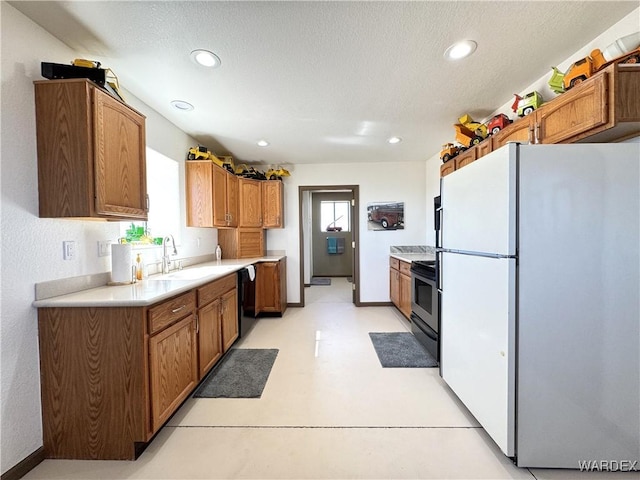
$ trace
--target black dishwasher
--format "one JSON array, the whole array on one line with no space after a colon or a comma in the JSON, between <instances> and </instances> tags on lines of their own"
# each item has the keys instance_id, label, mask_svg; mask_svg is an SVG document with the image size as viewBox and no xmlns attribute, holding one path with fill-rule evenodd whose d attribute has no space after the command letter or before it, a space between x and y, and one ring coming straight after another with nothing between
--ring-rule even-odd
<instances>
[{"instance_id":1,"label":"black dishwasher","mask_svg":"<svg viewBox=\"0 0 640 480\"><path fill-rule=\"evenodd\" d=\"M253 326L256 320L255 298L256 272L256 268L252 265L238 271L238 309L240 337L242 338L246 336Z\"/></svg>"}]
</instances>

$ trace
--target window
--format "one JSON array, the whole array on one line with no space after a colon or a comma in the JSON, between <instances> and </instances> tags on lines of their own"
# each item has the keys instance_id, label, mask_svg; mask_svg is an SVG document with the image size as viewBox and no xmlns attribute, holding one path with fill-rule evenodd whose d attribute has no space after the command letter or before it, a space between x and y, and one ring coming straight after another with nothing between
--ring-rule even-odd
<instances>
[{"instance_id":1,"label":"window","mask_svg":"<svg viewBox=\"0 0 640 480\"><path fill-rule=\"evenodd\" d=\"M351 205L350 201L320 201L320 216L321 230L322 232L333 231L350 231L350 209Z\"/></svg>"},{"instance_id":2,"label":"window","mask_svg":"<svg viewBox=\"0 0 640 480\"><path fill-rule=\"evenodd\" d=\"M132 225L139 227L151 237L162 237L172 234L177 244L180 244L180 199L179 176L179 163L147 147L146 151L147 191L149 198L148 222L121 222L121 236L127 237L127 230L131 230Z\"/></svg>"}]
</instances>

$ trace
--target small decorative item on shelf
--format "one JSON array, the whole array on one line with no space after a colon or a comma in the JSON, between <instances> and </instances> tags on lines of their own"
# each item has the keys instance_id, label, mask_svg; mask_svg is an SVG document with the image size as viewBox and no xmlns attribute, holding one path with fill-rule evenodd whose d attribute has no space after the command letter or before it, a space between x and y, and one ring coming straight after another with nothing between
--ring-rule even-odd
<instances>
[{"instance_id":1,"label":"small decorative item on shelf","mask_svg":"<svg viewBox=\"0 0 640 480\"><path fill-rule=\"evenodd\" d=\"M465 147L468 148L479 143L488 136L487 128L484 124L474 121L467 113L458 119L460 123L454 125L456 132L456 140Z\"/></svg>"},{"instance_id":2,"label":"small decorative item on shelf","mask_svg":"<svg viewBox=\"0 0 640 480\"><path fill-rule=\"evenodd\" d=\"M269 168L266 173L266 175L267 179L272 180L282 180L282 177L286 177L290 176L290 172L287 170L278 165L273 168Z\"/></svg>"},{"instance_id":3,"label":"small decorative item on shelf","mask_svg":"<svg viewBox=\"0 0 640 480\"><path fill-rule=\"evenodd\" d=\"M496 134L502 129L509 125L513 121L504 114L500 113L491 118L486 124L488 132L491 134Z\"/></svg>"},{"instance_id":4,"label":"small decorative item on shelf","mask_svg":"<svg viewBox=\"0 0 640 480\"><path fill-rule=\"evenodd\" d=\"M542 105L544 101L541 95L536 91L534 91L527 94L523 97L519 96L518 94L514 94L515 98L511 108L518 116L522 117L528 115L538 108Z\"/></svg>"},{"instance_id":5,"label":"small decorative item on shelf","mask_svg":"<svg viewBox=\"0 0 640 480\"><path fill-rule=\"evenodd\" d=\"M187 156L187 160L204 160L211 159L215 156L208 150L209 149L205 146L198 145L198 146L190 148Z\"/></svg>"},{"instance_id":6,"label":"small decorative item on shelf","mask_svg":"<svg viewBox=\"0 0 640 480\"><path fill-rule=\"evenodd\" d=\"M242 177L252 179L265 180L267 179L266 175L262 172L257 170L253 167L249 167L245 164L240 164L235 170L235 174Z\"/></svg>"},{"instance_id":7,"label":"small decorative item on shelf","mask_svg":"<svg viewBox=\"0 0 640 480\"><path fill-rule=\"evenodd\" d=\"M625 63L636 64L640 63L640 31L635 33L621 37L606 47L603 52L599 49L595 49L587 56L572 64L564 74L562 80L562 85L565 91L571 88L585 80L604 68L613 63Z\"/></svg>"},{"instance_id":8,"label":"small decorative item on shelf","mask_svg":"<svg viewBox=\"0 0 640 480\"><path fill-rule=\"evenodd\" d=\"M565 91L563 83L564 75L562 72L555 67L551 67L553 72L552 75L548 81L548 84L550 88L554 93L559 94L564 93Z\"/></svg>"},{"instance_id":9,"label":"small decorative item on shelf","mask_svg":"<svg viewBox=\"0 0 640 480\"><path fill-rule=\"evenodd\" d=\"M465 150L465 148L456 146L451 143L443 144L442 149L440 153L440 157L443 163L449 161L460 153Z\"/></svg>"}]
</instances>

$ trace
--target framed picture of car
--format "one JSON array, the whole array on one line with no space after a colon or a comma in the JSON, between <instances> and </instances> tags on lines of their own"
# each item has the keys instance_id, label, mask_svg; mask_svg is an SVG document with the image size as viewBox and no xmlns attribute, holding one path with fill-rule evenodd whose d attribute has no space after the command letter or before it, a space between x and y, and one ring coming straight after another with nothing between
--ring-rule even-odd
<instances>
[{"instance_id":1,"label":"framed picture of car","mask_svg":"<svg viewBox=\"0 0 640 480\"><path fill-rule=\"evenodd\" d=\"M404 202L375 202L367 204L368 228L370 230L375 230L384 231L404 229Z\"/></svg>"}]
</instances>

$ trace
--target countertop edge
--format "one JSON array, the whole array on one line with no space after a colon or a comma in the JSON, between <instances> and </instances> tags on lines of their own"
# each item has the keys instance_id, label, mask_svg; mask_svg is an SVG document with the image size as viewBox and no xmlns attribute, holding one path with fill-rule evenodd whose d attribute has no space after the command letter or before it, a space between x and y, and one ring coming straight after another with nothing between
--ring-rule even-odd
<instances>
[{"instance_id":1,"label":"countertop edge","mask_svg":"<svg viewBox=\"0 0 640 480\"><path fill-rule=\"evenodd\" d=\"M66 308L99 307L143 307L152 305L226 276L233 274L247 266L265 262L273 262L282 260L287 255L273 255L269 256L243 259L229 259L223 260L219 263L215 261L196 264L184 269L185 271L194 268L219 265L238 267L222 273L206 275L196 279L142 280L134 284L113 286L105 285L73 293L33 301L32 306L36 308Z\"/></svg>"},{"instance_id":2,"label":"countertop edge","mask_svg":"<svg viewBox=\"0 0 640 480\"><path fill-rule=\"evenodd\" d=\"M390 257L395 258L402 261L410 263L413 261L426 260L435 260L435 255L428 253L389 253Z\"/></svg>"}]
</instances>

